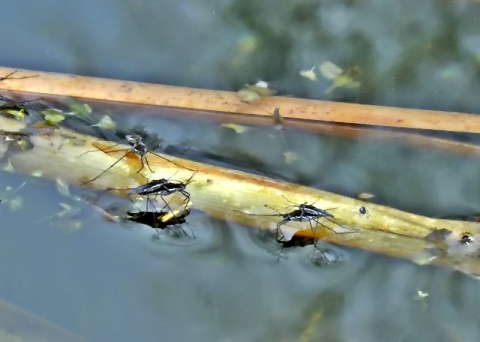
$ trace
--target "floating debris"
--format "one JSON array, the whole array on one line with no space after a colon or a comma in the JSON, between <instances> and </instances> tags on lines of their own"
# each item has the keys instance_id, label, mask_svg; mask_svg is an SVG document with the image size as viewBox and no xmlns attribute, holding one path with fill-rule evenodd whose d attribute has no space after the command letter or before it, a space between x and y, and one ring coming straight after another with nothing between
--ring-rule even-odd
<instances>
[{"instance_id":1,"label":"floating debris","mask_svg":"<svg viewBox=\"0 0 480 342\"><path fill-rule=\"evenodd\" d=\"M339 88L356 89L360 87L361 83L355 80L358 73L358 67L354 66L345 71L333 63L329 61L322 63L319 67L322 76L332 81L331 86L325 91L325 95L331 93L334 89Z\"/></svg>"},{"instance_id":2,"label":"floating debris","mask_svg":"<svg viewBox=\"0 0 480 342\"><path fill-rule=\"evenodd\" d=\"M329 61L325 61L327 62L324 62L319 65L319 69L322 76L328 79L333 80L341 75L343 71L342 69L333 63Z\"/></svg>"},{"instance_id":3,"label":"floating debris","mask_svg":"<svg viewBox=\"0 0 480 342\"><path fill-rule=\"evenodd\" d=\"M48 109L41 112L45 121L50 125L53 126L59 126L57 125L65 120L65 113L62 111L58 109L52 108L53 109Z\"/></svg>"},{"instance_id":4,"label":"floating debris","mask_svg":"<svg viewBox=\"0 0 480 342\"><path fill-rule=\"evenodd\" d=\"M92 113L92 109L90 105L83 103L80 102L74 98L69 98L68 103L68 104L70 111L69 115L88 117Z\"/></svg>"},{"instance_id":5,"label":"floating debris","mask_svg":"<svg viewBox=\"0 0 480 342\"><path fill-rule=\"evenodd\" d=\"M316 75L315 70L316 66L314 66L310 69L300 71L300 75L303 77L315 82L315 81L319 80L317 78L317 73Z\"/></svg>"},{"instance_id":6,"label":"floating debris","mask_svg":"<svg viewBox=\"0 0 480 342\"><path fill-rule=\"evenodd\" d=\"M92 126L97 127L103 128L103 129L112 131L116 129L117 125L117 123L111 119L111 117L107 115L104 115L99 121L97 124L92 125Z\"/></svg>"},{"instance_id":7,"label":"floating debris","mask_svg":"<svg viewBox=\"0 0 480 342\"><path fill-rule=\"evenodd\" d=\"M294 162L299 158L297 153L291 151L287 151L283 153L284 159L286 164L292 164Z\"/></svg>"},{"instance_id":8,"label":"floating debris","mask_svg":"<svg viewBox=\"0 0 480 342\"><path fill-rule=\"evenodd\" d=\"M13 211L17 211L23 208L24 203L23 198L23 197L18 194L19 190L25 186L28 183L24 182L20 185L15 189L14 189L10 186L5 187L4 192L3 190L0 194L0 203L6 203L12 212Z\"/></svg>"},{"instance_id":9,"label":"floating debris","mask_svg":"<svg viewBox=\"0 0 480 342\"><path fill-rule=\"evenodd\" d=\"M241 134L247 131L250 127L245 126L232 123L224 123L220 125L222 126L221 127L227 128L232 130L239 134Z\"/></svg>"},{"instance_id":10,"label":"floating debris","mask_svg":"<svg viewBox=\"0 0 480 342\"><path fill-rule=\"evenodd\" d=\"M363 200L369 200L375 197L375 195L370 193L363 192L363 193L358 194L357 197L358 199Z\"/></svg>"},{"instance_id":11,"label":"floating debris","mask_svg":"<svg viewBox=\"0 0 480 342\"><path fill-rule=\"evenodd\" d=\"M257 101L264 97L272 96L276 94L276 90L271 88L267 82L263 81L258 81L255 85L250 85L246 84L245 87L239 90L238 93L240 101L247 103L252 103Z\"/></svg>"}]
</instances>

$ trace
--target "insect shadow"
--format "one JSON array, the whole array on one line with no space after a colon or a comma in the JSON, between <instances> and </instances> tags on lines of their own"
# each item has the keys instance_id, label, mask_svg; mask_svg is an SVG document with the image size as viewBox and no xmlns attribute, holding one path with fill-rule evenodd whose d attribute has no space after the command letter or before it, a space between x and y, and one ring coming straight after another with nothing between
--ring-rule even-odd
<instances>
[{"instance_id":1,"label":"insect shadow","mask_svg":"<svg viewBox=\"0 0 480 342\"><path fill-rule=\"evenodd\" d=\"M181 226L182 224L186 224L186 218L190 213L190 208L184 207L174 212L166 211L151 211L127 212L128 217L127 215L126 219L130 221L150 226L150 227L155 229L157 233L157 237L159 237L159 229L163 230L167 228L176 227L180 234L188 238L192 238ZM193 231L191 229L192 237L195 238Z\"/></svg>"},{"instance_id":2,"label":"insect shadow","mask_svg":"<svg viewBox=\"0 0 480 342\"><path fill-rule=\"evenodd\" d=\"M276 238L277 243L281 244L281 247L277 261L278 263L282 256L285 249L300 247L304 247L312 245L314 246L314 251L318 250L326 261L329 263L331 262L327 255L324 252L318 245L318 238L311 236L304 230L299 230L294 233L290 240L278 239L278 235Z\"/></svg>"},{"instance_id":3,"label":"insect shadow","mask_svg":"<svg viewBox=\"0 0 480 342\"><path fill-rule=\"evenodd\" d=\"M130 146L130 148L113 149L117 146L121 144L118 143L104 149L96 147L101 151L107 154L111 153L120 152L125 152L125 154L112 164L109 167L93 178L83 183L87 184L96 180L102 176L116 165L130 154L132 153L139 157L141 163L141 167L135 173L140 173L144 169L146 164L149 171L153 172L150 166L147 156L148 153L152 154L178 167L192 171L197 171L184 166L179 164L148 149L141 136L135 134L131 135L126 135L125 138ZM82 156L87 153L96 152L99 151L88 151L79 156Z\"/></svg>"}]
</instances>

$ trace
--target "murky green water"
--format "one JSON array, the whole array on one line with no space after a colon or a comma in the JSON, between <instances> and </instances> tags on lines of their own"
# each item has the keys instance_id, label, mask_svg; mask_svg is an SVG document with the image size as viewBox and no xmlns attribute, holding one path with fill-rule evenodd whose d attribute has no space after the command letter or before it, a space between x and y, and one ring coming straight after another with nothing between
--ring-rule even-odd
<instances>
[{"instance_id":1,"label":"murky green water","mask_svg":"<svg viewBox=\"0 0 480 342\"><path fill-rule=\"evenodd\" d=\"M281 341L475 341L479 339L478 282L458 273L434 267L425 267L345 248L326 245L345 261L329 267L320 267L311 261L312 247L286 251L286 257L277 262L278 246L256 230L210 219L199 212L193 212L189 221L198 238L183 242L164 236L158 241L151 229L136 225L108 222L88 205L61 196L50 181L1 172L0 187L26 185L5 195L10 200L0 205L1 224L0 233L0 298L79 336L92 341L118 340ZM85 1L74 5L59 1L6 1L2 3L0 65L187 86L234 90L257 79L274 80L282 92L296 96L383 105L477 112L480 56L479 4L472 1L251 1L131 1L126 3ZM151 130L162 134L168 143L196 147L189 152L198 159L256 172L352 196L364 191L376 194L374 201L413 212L436 216L477 213L480 199L478 161L451 156L446 153L378 142L355 142L288 131L285 145L301 157L295 164L284 164L284 146L271 130L252 130L240 135L214 125L172 121L148 123ZM345 69L358 67L359 89L339 88L325 95L332 82L319 74L317 83L299 76L299 71L328 60ZM58 219L51 217L62 210L59 202L81 207L80 213ZM123 201L103 194L100 199L105 205ZM25 202L15 211L10 206L17 195ZM73 194L83 195L87 190L73 188ZM18 326L1 328L27 329L20 320ZM136 119L133 115L128 124L134 126Z\"/></svg>"}]
</instances>

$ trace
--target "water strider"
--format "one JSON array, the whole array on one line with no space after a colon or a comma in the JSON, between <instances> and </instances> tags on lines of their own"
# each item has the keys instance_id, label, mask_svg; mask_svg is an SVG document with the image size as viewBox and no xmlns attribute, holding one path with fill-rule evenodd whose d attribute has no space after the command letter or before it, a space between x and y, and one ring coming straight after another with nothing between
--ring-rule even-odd
<instances>
[{"instance_id":1,"label":"water strider","mask_svg":"<svg viewBox=\"0 0 480 342\"><path fill-rule=\"evenodd\" d=\"M159 179L153 180L143 185L137 187L130 190L129 195L149 195L154 194L159 195L163 198L174 193L181 193L185 198L187 203L190 198L190 193L185 190L187 186L198 171L195 171L189 179L184 182L177 180L171 180L163 178Z\"/></svg>"},{"instance_id":2,"label":"water strider","mask_svg":"<svg viewBox=\"0 0 480 342\"><path fill-rule=\"evenodd\" d=\"M130 146L130 148L125 148L114 150L110 149L120 144L115 144L105 149L98 148L102 151L107 154L116 152L120 152L124 151L126 153L112 164L109 167L93 178L84 183L89 183L94 181L103 175L107 172L122 160L128 156L128 154L133 153L140 157L141 167L135 173L140 173L144 169L146 164L150 172L153 172L148 161L147 156L148 153L152 154L176 166L192 171L196 171L184 166L179 164L148 149L141 136L135 134L131 135L126 135L125 138ZM88 151L87 153L97 151Z\"/></svg>"},{"instance_id":3,"label":"water strider","mask_svg":"<svg viewBox=\"0 0 480 342\"><path fill-rule=\"evenodd\" d=\"M297 209L287 213L280 213L275 209L266 205L265 206L277 212L277 214L252 214L240 212L252 216L278 216L283 219L277 223L276 228L276 240L278 241L283 239L284 235L280 227L289 222L308 222L312 231L315 233L315 228L320 225L329 230L337 234L350 233L350 231L346 232L337 232L332 228L327 226L319 221L322 217L338 226L343 228L341 225L333 221L334 215L327 210L316 207L312 204L302 203L304 204L294 204ZM312 221L316 222L317 226L312 226ZM294 203L293 202L292 202L287 199L290 203ZM283 196L285 199L287 198Z\"/></svg>"}]
</instances>

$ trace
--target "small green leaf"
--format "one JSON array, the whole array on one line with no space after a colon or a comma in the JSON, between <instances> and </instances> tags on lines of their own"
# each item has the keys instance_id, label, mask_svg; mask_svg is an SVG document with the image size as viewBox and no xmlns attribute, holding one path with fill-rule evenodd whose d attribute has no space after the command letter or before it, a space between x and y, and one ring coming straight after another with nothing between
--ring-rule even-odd
<instances>
[{"instance_id":1,"label":"small green leaf","mask_svg":"<svg viewBox=\"0 0 480 342\"><path fill-rule=\"evenodd\" d=\"M19 110L11 109L2 111L4 112L4 113L13 117L20 121L24 120L27 115L26 111L23 108Z\"/></svg>"},{"instance_id":2,"label":"small green leaf","mask_svg":"<svg viewBox=\"0 0 480 342\"><path fill-rule=\"evenodd\" d=\"M81 116L89 116L92 112L92 108L87 104L82 103L73 98L70 98L69 101L68 105L70 109L70 110L74 115Z\"/></svg>"}]
</instances>

